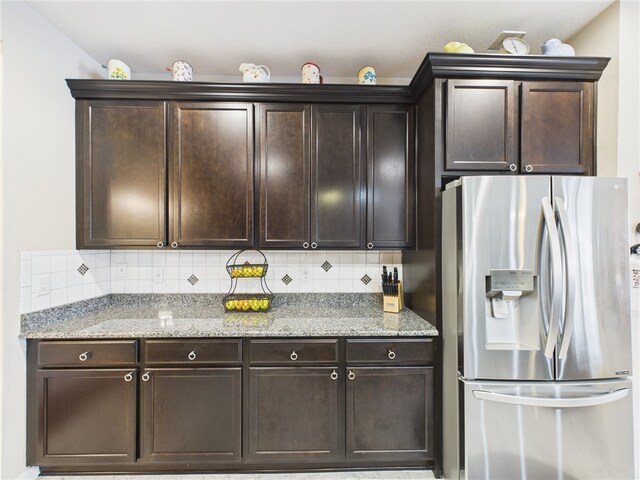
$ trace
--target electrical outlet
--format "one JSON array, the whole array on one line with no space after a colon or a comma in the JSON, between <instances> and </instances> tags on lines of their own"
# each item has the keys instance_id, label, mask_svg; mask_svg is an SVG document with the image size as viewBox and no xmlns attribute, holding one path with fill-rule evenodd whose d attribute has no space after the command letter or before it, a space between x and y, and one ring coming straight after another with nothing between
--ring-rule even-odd
<instances>
[{"instance_id":1,"label":"electrical outlet","mask_svg":"<svg viewBox=\"0 0 640 480\"><path fill-rule=\"evenodd\" d=\"M162 267L157 267L153 269L153 282L156 283L162 283L164 280L164 272Z\"/></svg>"},{"instance_id":2,"label":"electrical outlet","mask_svg":"<svg viewBox=\"0 0 640 480\"><path fill-rule=\"evenodd\" d=\"M38 296L46 295L50 293L50 275L41 275L35 277L35 294Z\"/></svg>"},{"instance_id":3,"label":"electrical outlet","mask_svg":"<svg viewBox=\"0 0 640 480\"><path fill-rule=\"evenodd\" d=\"M127 263L118 263L116 266L116 278L119 279L126 279L127 277Z\"/></svg>"},{"instance_id":4,"label":"electrical outlet","mask_svg":"<svg viewBox=\"0 0 640 480\"><path fill-rule=\"evenodd\" d=\"M310 282L311 280L311 274L310 267L308 266L304 266L302 271L303 277L303 282Z\"/></svg>"}]
</instances>

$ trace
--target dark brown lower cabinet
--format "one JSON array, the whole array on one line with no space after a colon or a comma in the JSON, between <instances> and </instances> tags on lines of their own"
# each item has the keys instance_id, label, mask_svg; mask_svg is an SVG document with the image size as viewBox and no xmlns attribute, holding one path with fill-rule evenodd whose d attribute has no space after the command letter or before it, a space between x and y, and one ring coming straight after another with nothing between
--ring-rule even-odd
<instances>
[{"instance_id":1,"label":"dark brown lower cabinet","mask_svg":"<svg viewBox=\"0 0 640 480\"><path fill-rule=\"evenodd\" d=\"M156 462L240 462L241 449L241 367L236 368L146 369L141 376L141 461Z\"/></svg>"},{"instance_id":2,"label":"dark brown lower cabinet","mask_svg":"<svg viewBox=\"0 0 640 480\"><path fill-rule=\"evenodd\" d=\"M343 423L342 411L339 407L339 381L336 367L293 367L289 368L253 367L249 369L248 456L251 461L267 462L278 461L333 461L338 457L342 444L339 438Z\"/></svg>"},{"instance_id":3,"label":"dark brown lower cabinet","mask_svg":"<svg viewBox=\"0 0 640 480\"><path fill-rule=\"evenodd\" d=\"M346 449L347 459L394 460L411 460L430 459L433 455L431 419L433 391L433 367L355 367L347 369L346 396Z\"/></svg>"},{"instance_id":4,"label":"dark brown lower cabinet","mask_svg":"<svg viewBox=\"0 0 640 480\"><path fill-rule=\"evenodd\" d=\"M137 378L136 371L131 369L69 369L65 370L41 370L36 373L37 411L36 464L42 466L123 463L136 462L136 404Z\"/></svg>"},{"instance_id":5,"label":"dark brown lower cabinet","mask_svg":"<svg viewBox=\"0 0 640 480\"><path fill-rule=\"evenodd\" d=\"M43 473L120 472L159 472L223 470L273 470L334 468L425 467L433 464L433 341L427 338L365 338L177 339L28 341L27 427L28 431L27 464L40 466Z\"/></svg>"}]
</instances>

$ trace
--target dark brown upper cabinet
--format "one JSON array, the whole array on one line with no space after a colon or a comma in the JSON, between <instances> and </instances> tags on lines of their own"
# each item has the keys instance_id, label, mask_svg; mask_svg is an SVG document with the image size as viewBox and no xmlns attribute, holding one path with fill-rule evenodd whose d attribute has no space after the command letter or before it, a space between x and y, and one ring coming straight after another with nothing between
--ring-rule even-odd
<instances>
[{"instance_id":1,"label":"dark brown upper cabinet","mask_svg":"<svg viewBox=\"0 0 640 480\"><path fill-rule=\"evenodd\" d=\"M514 81L504 80L448 80L446 86L446 168L457 170L507 170L517 162L516 128L517 130L515 86Z\"/></svg>"},{"instance_id":2,"label":"dark brown upper cabinet","mask_svg":"<svg viewBox=\"0 0 640 480\"><path fill-rule=\"evenodd\" d=\"M358 248L363 244L363 209L364 167L362 159L362 106L342 105L261 104L259 111L260 205L260 246L266 248L282 247L293 248Z\"/></svg>"},{"instance_id":3,"label":"dark brown upper cabinet","mask_svg":"<svg viewBox=\"0 0 640 480\"><path fill-rule=\"evenodd\" d=\"M253 108L252 104L216 103L171 103L168 108L170 122L165 121L165 102L92 100L78 102L78 116L77 205L77 248L108 247L241 247L253 245Z\"/></svg>"},{"instance_id":4,"label":"dark brown upper cabinet","mask_svg":"<svg viewBox=\"0 0 640 480\"><path fill-rule=\"evenodd\" d=\"M76 104L77 148L76 177L77 194L76 231L77 248L124 246L133 247L152 246L165 241L165 199L166 195L165 126L165 102L142 101L86 100Z\"/></svg>"},{"instance_id":5,"label":"dark brown upper cabinet","mask_svg":"<svg viewBox=\"0 0 640 480\"><path fill-rule=\"evenodd\" d=\"M366 245L367 249L392 248L409 248L413 246L415 196L414 191L414 116L412 107L396 106L370 106L367 115L367 228Z\"/></svg>"},{"instance_id":6,"label":"dark brown upper cabinet","mask_svg":"<svg viewBox=\"0 0 640 480\"><path fill-rule=\"evenodd\" d=\"M593 83L571 81L539 82L485 79L447 79L446 84L446 100L445 169L451 171L508 171L516 173L568 173L591 174L595 162L593 144L595 119Z\"/></svg>"},{"instance_id":7,"label":"dark brown upper cabinet","mask_svg":"<svg viewBox=\"0 0 640 480\"><path fill-rule=\"evenodd\" d=\"M567 173L590 174L595 163L594 150L595 126L595 100L593 83L583 82L523 82L521 86L521 171L532 172Z\"/></svg>"},{"instance_id":8,"label":"dark brown upper cabinet","mask_svg":"<svg viewBox=\"0 0 640 480\"><path fill-rule=\"evenodd\" d=\"M169 206L170 242L172 246L191 247L207 247L252 246L253 239L253 106L248 104L220 103L171 103L169 107L170 114L169 173Z\"/></svg>"},{"instance_id":9,"label":"dark brown upper cabinet","mask_svg":"<svg viewBox=\"0 0 640 480\"><path fill-rule=\"evenodd\" d=\"M258 148L260 177L260 214L259 242L261 247L302 247L304 243L309 248L310 230L309 226L310 182L310 135L311 107L307 105L263 104L259 106L258 131Z\"/></svg>"}]
</instances>

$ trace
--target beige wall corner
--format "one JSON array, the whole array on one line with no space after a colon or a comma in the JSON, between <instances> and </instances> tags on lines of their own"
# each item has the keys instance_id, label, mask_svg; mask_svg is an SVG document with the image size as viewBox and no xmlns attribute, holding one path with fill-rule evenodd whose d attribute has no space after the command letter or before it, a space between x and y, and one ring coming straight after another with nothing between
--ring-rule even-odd
<instances>
[{"instance_id":1,"label":"beige wall corner","mask_svg":"<svg viewBox=\"0 0 640 480\"><path fill-rule=\"evenodd\" d=\"M574 47L578 56L591 56L610 57L611 59L598 84L597 127L597 163L599 176L615 176L618 152L617 136L618 124L618 91L619 69L619 26L620 4L615 2L585 27L566 42Z\"/></svg>"}]
</instances>

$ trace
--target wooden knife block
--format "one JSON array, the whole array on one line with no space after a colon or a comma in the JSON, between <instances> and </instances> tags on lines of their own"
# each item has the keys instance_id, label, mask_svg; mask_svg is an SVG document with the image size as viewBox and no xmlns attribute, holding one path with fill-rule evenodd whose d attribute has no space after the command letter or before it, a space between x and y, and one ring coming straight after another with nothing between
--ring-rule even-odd
<instances>
[{"instance_id":1,"label":"wooden knife block","mask_svg":"<svg viewBox=\"0 0 640 480\"><path fill-rule=\"evenodd\" d=\"M383 308L384 312L393 313L398 313L402 310L404 306L403 297L403 285L401 281L398 282L398 296L383 295Z\"/></svg>"}]
</instances>

